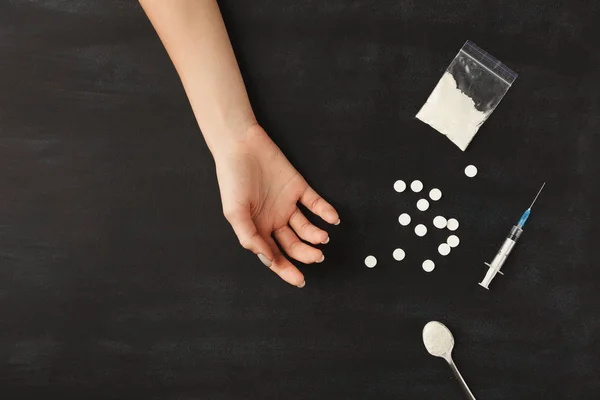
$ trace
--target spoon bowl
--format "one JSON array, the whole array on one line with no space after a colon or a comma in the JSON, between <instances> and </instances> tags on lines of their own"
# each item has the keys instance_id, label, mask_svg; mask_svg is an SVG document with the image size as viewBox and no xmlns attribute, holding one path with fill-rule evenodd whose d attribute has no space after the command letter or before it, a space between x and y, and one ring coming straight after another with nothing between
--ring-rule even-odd
<instances>
[{"instance_id":1,"label":"spoon bowl","mask_svg":"<svg viewBox=\"0 0 600 400\"><path fill-rule=\"evenodd\" d=\"M437 321L431 321L424 326L423 333L423 341L426 348L429 353L434 356L446 359L450 358L455 343L453 335L445 325Z\"/></svg>"}]
</instances>

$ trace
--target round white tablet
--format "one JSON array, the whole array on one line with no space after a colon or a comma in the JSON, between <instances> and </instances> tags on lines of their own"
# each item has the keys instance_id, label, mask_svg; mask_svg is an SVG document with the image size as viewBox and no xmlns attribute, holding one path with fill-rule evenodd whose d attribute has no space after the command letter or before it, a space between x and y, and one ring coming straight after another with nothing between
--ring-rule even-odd
<instances>
[{"instance_id":1,"label":"round white tablet","mask_svg":"<svg viewBox=\"0 0 600 400\"><path fill-rule=\"evenodd\" d=\"M398 261L400 261L404 259L405 258L405 254L404 250L398 248L393 251L393 258Z\"/></svg>"},{"instance_id":2,"label":"round white tablet","mask_svg":"<svg viewBox=\"0 0 600 400\"><path fill-rule=\"evenodd\" d=\"M423 188L423 184L422 182L418 180L414 180L411 184L411 190L414 192L421 192Z\"/></svg>"},{"instance_id":3,"label":"round white tablet","mask_svg":"<svg viewBox=\"0 0 600 400\"><path fill-rule=\"evenodd\" d=\"M451 247L454 248L458 246L460 242L459 238L455 235L450 235L447 240L447 244Z\"/></svg>"},{"instance_id":4,"label":"round white tablet","mask_svg":"<svg viewBox=\"0 0 600 400\"><path fill-rule=\"evenodd\" d=\"M436 201L440 200L442 196L442 193L440 189L434 188L429 193L429 198L430 196L431 200Z\"/></svg>"},{"instance_id":5,"label":"round white tablet","mask_svg":"<svg viewBox=\"0 0 600 400\"><path fill-rule=\"evenodd\" d=\"M450 246L448 244L444 243L443 243L438 246L438 252L443 256L445 256L449 254L451 250Z\"/></svg>"},{"instance_id":6,"label":"round white tablet","mask_svg":"<svg viewBox=\"0 0 600 400\"><path fill-rule=\"evenodd\" d=\"M374 256L370 255L365 258L365 264L368 268L372 268L376 266L377 262L377 260Z\"/></svg>"},{"instance_id":7,"label":"round white tablet","mask_svg":"<svg viewBox=\"0 0 600 400\"><path fill-rule=\"evenodd\" d=\"M406 226L410 224L411 220L410 214L404 213L400 215L398 219L399 223L403 226Z\"/></svg>"},{"instance_id":8,"label":"round white tablet","mask_svg":"<svg viewBox=\"0 0 600 400\"><path fill-rule=\"evenodd\" d=\"M447 222L447 228L451 231L455 231L457 230L459 226L459 222L455 219L454 218L450 218Z\"/></svg>"},{"instance_id":9,"label":"round white tablet","mask_svg":"<svg viewBox=\"0 0 600 400\"><path fill-rule=\"evenodd\" d=\"M430 272L434 270L435 268L435 264L433 261L429 260L425 260L422 265L423 270L427 272Z\"/></svg>"},{"instance_id":10,"label":"round white tablet","mask_svg":"<svg viewBox=\"0 0 600 400\"><path fill-rule=\"evenodd\" d=\"M425 199L419 199L417 203L417 208L421 211L426 211L429 207L429 202Z\"/></svg>"},{"instance_id":11,"label":"round white tablet","mask_svg":"<svg viewBox=\"0 0 600 400\"><path fill-rule=\"evenodd\" d=\"M397 180L394 184L394 190L397 192L404 192L407 186L405 182L401 180Z\"/></svg>"},{"instance_id":12,"label":"round white tablet","mask_svg":"<svg viewBox=\"0 0 600 400\"><path fill-rule=\"evenodd\" d=\"M437 216L433 219L433 223L436 228L440 229L444 229L447 225L447 219L442 216Z\"/></svg>"},{"instance_id":13,"label":"round white tablet","mask_svg":"<svg viewBox=\"0 0 600 400\"><path fill-rule=\"evenodd\" d=\"M422 224L418 224L415 228L415 234L420 237L426 236L427 230L426 226Z\"/></svg>"},{"instance_id":14,"label":"round white tablet","mask_svg":"<svg viewBox=\"0 0 600 400\"><path fill-rule=\"evenodd\" d=\"M474 165L470 165L465 168L465 173L467 177L471 178L476 176L478 171L476 167Z\"/></svg>"}]
</instances>

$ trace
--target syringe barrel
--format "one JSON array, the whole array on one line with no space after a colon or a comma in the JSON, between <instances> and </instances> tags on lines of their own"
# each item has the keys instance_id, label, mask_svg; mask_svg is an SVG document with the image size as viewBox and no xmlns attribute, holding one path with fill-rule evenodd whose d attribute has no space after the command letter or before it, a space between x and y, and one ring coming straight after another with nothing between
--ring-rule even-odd
<instances>
[{"instance_id":1,"label":"syringe barrel","mask_svg":"<svg viewBox=\"0 0 600 400\"><path fill-rule=\"evenodd\" d=\"M491 263L491 267L497 267L498 270L500 270L516 243L516 242L509 238L507 238L500 249L498 251Z\"/></svg>"},{"instance_id":2,"label":"syringe barrel","mask_svg":"<svg viewBox=\"0 0 600 400\"><path fill-rule=\"evenodd\" d=\"M509 234L500 248L496 254L494 258L489 265L488 263L489 269L480 285L487 289L488 289L491 281L495 276L501 269L522 233L524 231L518 226L513 226Z\"/></svg>"},{"instance_id":3,"label":"syringe barrel","mask_svg":"<svg viewBox=\"0 0 600 400\"><path fill-rule=\"evenodd\" d=\"M494 258L491 263L492 268L496 267L499 271L512 250L523 231L517 226L513 226L508 236L505 240L501 247Z\"/></svg>"}]
</instances>

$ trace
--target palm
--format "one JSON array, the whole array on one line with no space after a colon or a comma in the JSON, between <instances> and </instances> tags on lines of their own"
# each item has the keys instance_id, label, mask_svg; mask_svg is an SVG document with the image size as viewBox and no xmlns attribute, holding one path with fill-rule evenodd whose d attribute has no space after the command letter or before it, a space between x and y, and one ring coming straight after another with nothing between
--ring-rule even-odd
<instances>
[{"instance_id":1,"label":"palm","mask_svg":"<svg viewBox=\"0 0 600 400\"><path fill-rule=\"evenodd\" d=\"M308 186L304 180L300 175L287 161L280 152L282 158L275 163L281 165L271 165L271 168L262 172L261 176L257 176L253 186L258 189L257 198L254 210L250 209L259 231L269 233L277 229L287 225L293 212L297 209L297 204L302 194Z\"/></svg>"},{"instance_id":2,"label":"palm","mask_svg":"<svg viewBox=\"0 0 600 400\"><path fill-rule=\"evenodd\" d=\"M272 233L286 253L297 260L305 263L320 262L324 258L321 251L300 241L298 236L308 242L316 244L328 241L328 234L312 225L300 211L296 203L300 202L330 223L338 223L337 213L331 206L311 189L303 178L261 128L259 134L255 135L250 142L238 147L233 147L229 153L217 161L217 172L224 211L244 247L248 248L256 253L264 254L265 249L259 249L247 238L260 236L269 247L273 255L272 269L289 282L294 284L299 278L300 272L280 254L278 247L271 236Z\"/></svg>"}]
</instances>

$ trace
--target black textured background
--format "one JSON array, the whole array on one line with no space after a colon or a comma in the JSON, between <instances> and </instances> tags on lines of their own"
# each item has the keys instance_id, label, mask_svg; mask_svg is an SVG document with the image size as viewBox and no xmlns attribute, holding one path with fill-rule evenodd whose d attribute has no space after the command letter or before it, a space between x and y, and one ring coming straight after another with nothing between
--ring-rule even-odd
<instances>
[{"instance_id":1,"label":"black textured background","mask_svg":"<svg viewBox=\"0 0 600 400\"><path fill-rule=\"evenodd\" d=\"M443 360L428 356L421 342L421 328L432 318L447 323L456 337L455 361L479 399L596 399L600 397L599 193L600 109L600 54L597 37L600 8L597 1L326 1L223 1L221 5L258 119L310 183L339 209L343 224L331 229L325 264L301 267L308 283L303 291L283 283L240 247L221 213L213 162L199 132L176 73L138 3L129 1L1 1L0 6L0 398L5 399L462 399L462 393ZM465 154L414 116L455 54L468 38L518 72L520 76ZM516 251L488 293L477 285L498 246L544 180L549 181ZM446 236L433 230L421 240L395 220L403 211L428 222L438 213L459 218L461 245L443 260L435 249ZM397 195L391 187L396 179L415 179L444 190L443 200L417 216L414 194ZM463 175L464 165L477 164L480 174L472 181ZM407 260L397 264L390 255L398 245L407 251ZM419 264L432 255L438 266L426 275ZM372 271L362 264L366 255L375 254L380 262Z\"/></svg>"}]
</instances>

